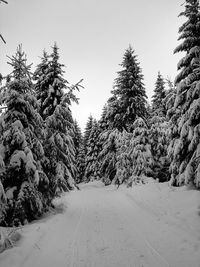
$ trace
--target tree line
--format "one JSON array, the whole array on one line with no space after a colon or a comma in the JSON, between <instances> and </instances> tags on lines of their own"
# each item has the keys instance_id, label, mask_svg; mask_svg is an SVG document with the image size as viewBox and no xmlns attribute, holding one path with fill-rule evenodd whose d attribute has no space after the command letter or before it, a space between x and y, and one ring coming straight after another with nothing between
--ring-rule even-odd
<instances>
[{"instance_id":1,"label":"tree line","mask_svg":"<svg viewBox=\"0 0 200 267\"><path fill-rule=\"evenodd\" d=\"M98 121L91 116L88 119L84 133L82 133L78 124L73 118L70 108L72 101L78 102L74 91L81 89L81 82L71 86L64 78L63 64L59 62L58 46L54 44L51 55L44 51L40 63L32 75L30 71L31 65L27 65L27 59L20 45L17 50L16 55L12 56L9 63L14 71L1 79L5 80L1 88L1 103L6 105L6 111L0 116L0 206L0 225L20 225L39 217L52 206L52 199L65 191L75 188L78 183L96 180L101 180L107 185L113 183L131 185L144 182L147 177L152 177L162 182L169 181L172 186L179 186L192 183L196 188L200 188L200 56L200 16L198 0L186 0L184 11L179 14L187 19L179 30L179 37L180 43L174 52L185 52L184 56L178 63L179 72L174 83L165 78L158 72L151 104L147 100L142 70L135 52L131 46L126 49L121 64L121 69L117 74L110 97L103 108L101 117Z\"/></svg>"}]
</instances>

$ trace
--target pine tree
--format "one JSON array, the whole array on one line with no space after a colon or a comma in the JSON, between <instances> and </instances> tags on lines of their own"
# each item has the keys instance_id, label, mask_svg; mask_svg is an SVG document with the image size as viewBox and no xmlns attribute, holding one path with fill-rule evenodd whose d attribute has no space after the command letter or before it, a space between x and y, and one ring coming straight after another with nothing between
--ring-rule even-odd
<instances>
[{"instance_id":1,"label":"pine tree","mask_svg":"<svg viewBox=\"0 0 200 267\"><path fill-rule=\"evenodd\" d=\"M76 172L75 157L75 150L73 141L72 134L73 121L71 112L68 105L68 96L63 96L59 105L57 105L52 115L46 118L46 139L44 143L44 146L46 158L45 170L50 180L50 188L52 196L58 195L64 191L67 191L74 188L74 180Z\"/></svg>"},{"instance_id":2,"label":"pine tree","mask_svg":"<svg viewBox=\"0 0 200 267\"><path fill-rule=\"evenodd\" d=\"M146 115L146 96L145 89L143 83L143 76L141 72L141 69L138 62L137 63L137 58L134 54L132 47L130 46L125 52L121 66L122 66L122 70L118 72L118 76L115 80L114 85L112 92L113 96L110 100L108 111L108 115L110 122L113 126L113 128L116 128L121 131L124 129L131 131L130 127L136 118L138 116L144 118Z\"/></svg>"},{"instance_id":3,"label":"pine tree","mask_svg":"<svg viewBox=\"0 0 200 267\"><path fill-rule=\"evenodd\" d=\"M119 133L116 137L117 150L116 155L116 175L114 179L114 183L116 183L120 184L128 182L130 177L132 176L132 161L130 153L130 142L132 137L132 133L129 133L124 130L124 131Z\"/></svg>"},{"instance_id":4,"label":"pine tree","mask_svg":"<svg viewBox=\"0 0 200 267\"><path fill-rule=\"evenodd\" d=\"M46 99L48 99L49 93L50 80L49 77L49 69L50 65L49 61L50 55L49 57L47 53L44 49L43 54L43 55L41 59L41 63L37 65L37 67L34 73L34 75L33 79L36 81L35 88L36 93L39 104L39 112L41 116L45 119L44 112L48 104Z\"/></svg>"},{"instance_id":5,"label":"pine tree","mask_svg":"<svg viewBox=\"0 0 200 267\"><path fill-rule=\"evenodd\" d=\"M75 119L74 123L73 140L75 148L75 154L76 170L77 170L75 179L76 183L80 183L83 180L85 168L85 157L84 148L83 139L82 135L81 130L76 120Z\"/></svg>"},{"instance_id":6,"label":"pine tree","mask_svg":"<svg viewBox=\"0 0 200 267\"><path fill-rule=\"evenodd\" d=\"M185 9L186 10L179 15L187 17L187 21L180 27L179 31L180 35L179 40L184 40L175 50L175 52L185 52L185 55L178 64L178 69L180 71L176 78L175 82L177 86L176 96L174 105L170 112L171 116L171 122L173 126L171 133L172 140L169 149L169 154L171 161L170 169L171 173L171 184L176 184L180 185L192 182L198 187L200 187L200 163L199 159L200 147L200 125L199 127L200 119L200 67L200 23L199 0L186 0Z\"/></svg>"},{"instance_id":7,"label":"pine tree","mask_svg":"<svg viewBox=\"0 0 200 267\"><path fill-rule=\"evenodd\" d=\"M152 174L152 168L154 164L154 162L151 147L149 136L149 132L148 127L145 121L141 118L137 118L133 124L133 133L130 141L129 152L131 158L132 166L131 165L132 171L132 176L131 180L134 181L141 180L143 176L151 176Z\"/></svg>"},{"instance_id":8,"label":"pine tree","mask_svg":"<svg viewBox=\"0 0 200 267\"><path fill-rule=\"evenodd\" d=\"M87 146L87 151L85 163L85 181L90 182L88 181L99 180L100 178L100 166L98 158L99 156L100 150L100 146L99 139L100 131L98 123L96 120L93 120L93 125L88 139Z\"/></svg>"},{"instance_id":9,"label":"pine tree","mask_svg":"<svg viewBox=\"0 0 200 267\"><path fill-rule=\"evenodd\" d=\"M36 88L37 99L39 100L40 108L40 114L44 120L48 117L52 115L57 105L61 103L64 93L63 89L68 89L67 84L69 83L63 77L64 73L63 69L64 65L59 62L59 57L58 48L56 42L52 48L53 50L52 54L49 57L46 52L43 53L42 62L38 65L34 75L36 82L35 88Z\"/></svg>"},{"instance_id":10,"label":"pine tree","mask_svg":"<svg viewBox=\"0 0 200 267\"><path fill-rule=\"evenodd\" d=\"M100 141L103 145L102 149L99 154L99 161L101 162L100 173L101 178L102 176L102 181L107 185L115 181L114 179L117 171L116 167L117 159L117 136L119 135L119 131L117 129L113 130L114 129L110 130L106 130L100 134Z\"/></svg>"},{"instance_id":11,"label":"pine tree","mask_svg":"<svg viewBox=\"0 0 200 267\"><path fill-rule=\"evenodd\" d=\"M158 72L158 76L156 82L154 91L154 95L152 97L152 108L154 115L165 116L166 116L166 111L165 106L164 99L166 95L166 93L164 85L165 83L163 78L160 73L161 72Z\"/></svg>"},{"instance_id":12,"label":"pine tree","mask_svg":"<svg viewBox=\"0 0 200 267\"><path fill-rule=\"evenodd\" d=\"M153 172L152 176L162 182L169 180L169 161L167 151L168 153L168 149L170 138L170 131L169 122L166 121L165 117L155 116L154 115L150 121L150 123L151 127L149 131L149 135L151 147L151 149L154 161L154 164L152 168Z\"/></svg>"},{"instance_id":13,"label":"pine tree","mask_svg":"<svg viewBox=\"0 0 200 267\"><path fill-rule=\"evenodd\" d=\"M45 155L45 159L43 163L43 166L50 180L50 196L52 198L62 192L73 188L75 183L74 181L76 174L75 153L75 149L73 139L73 121L72 114L70 109L71 101L78 101L73 91L79 89L81 81L75 85L69 86L67 81L63 77L64 73L63 69L64 65L59 62L59 56L57 44L54 44L52 53L49 57L45 52L43 56L41 64L39 64L35 72L36 86L35 84L37 98L39 102L40 109L40 113L45 122L46 127L44 145Z\"/></svg>"},{"instance_id":14,"label":"pine tree","mask_svg":"<svg viewBox=\"0 0 200 267\"><path fill-rule=\"evenodd\" d=\"M7 204L5 218L5 224L12 225L19 225L36 218L42 214L47 207L47 204L45 200L45 192L48 188L49 181L42 169L41 162L44 156L44 152L43 147L40 141L43 137L43 125L42 120L37 111L37 102L34 96L33 86L30 75L30 69L31 65L26 65L26 57L20 45L15 56L10 57L10 60L9 64L13 67L13 71L9 76L10 78L6 85L6 91L4 101L7 107L6 112L2 115L3 119L1 122L1 138L0 142L1 160L1 178L7 199Z\"/></svg>"},{"instance_id":15,"label":"pine tree","mask_svg":"<svg viewBox=\"0 0 200 267\"><path fill-rule=\"evenodd\" d=\"M92 130L93 122L94 119L93 119L92 115L90 115L86 124L84 135L84 144L85 154L87 154L87 145L91 131Z\"/></svg>"},{"instance_id":16,"label":"pine tree","mask_svg":"<svg viewBox=\"0 0 200 267\"><path fill-rule=\"evenodd\" d=\"M102 112L101 117L99 121L99 127L101 132L102 132L108 129L109 125L109 122L107 117L108 109L108 104L104 105Z\"/></svg>"}]
</instances>

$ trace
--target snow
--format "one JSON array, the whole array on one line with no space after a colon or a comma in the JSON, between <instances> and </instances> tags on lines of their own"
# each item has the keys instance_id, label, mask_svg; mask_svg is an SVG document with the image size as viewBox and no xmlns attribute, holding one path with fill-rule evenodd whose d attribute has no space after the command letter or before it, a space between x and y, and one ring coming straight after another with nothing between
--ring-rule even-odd
<instances>
[{"instance_id":1,"label":"snow","mask_svg":"<svg viewBox=\"0 0 200 267\"><path fill-rule=\"evenodd\" d=\"M70 267L129 267L163 267L167 266L176 267L200 267L200 192L191 188L183 187L177 188L171 187L166 183L160 184L149 179L150 183L127 188L121 185L118 190L114 185L105 186L100 182L93 182L86 184L81 184L81 190L64 194L61 198L54 201L58 211L26 226L19 230L23 238L14 248L7 250L0 254L0 267L59 267L63 266Z\"/></svg>"}]
</instances>

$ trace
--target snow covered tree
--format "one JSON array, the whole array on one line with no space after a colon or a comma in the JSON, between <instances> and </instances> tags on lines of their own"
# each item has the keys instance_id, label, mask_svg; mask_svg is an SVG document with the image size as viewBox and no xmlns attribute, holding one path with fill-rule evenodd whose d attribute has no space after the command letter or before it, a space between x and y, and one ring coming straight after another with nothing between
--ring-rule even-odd
<instances>
[{"instance_id":1,"label":"snow covered tree","mask_svg":"<svg viewBox=\"0 0 200 267\"><path fill-rule=\"evenodd\" d=\"M34 74L34 78L36 81L35 87L37 98L39 102L39 106L40 114L44 120L48 117L52 115L56 107L61 103L64 92L63 90L69 88L67 87L68 81L63 78L64 72L63 67L65 66L59 62L59 57L58 48L55 42L53 48L53 52L49 57L44 50L41 63L38 65L36 70Z\"/></svg>"},{"instance_id":2,"label":"snow covered tree","mask_svg":"<svg viewBox=\"0 0 200 267\"><path fill-rule=\"evenodd\" d=\"M185 16L187 20L180 28L179 31L180 35L179 40L184 40L175 50L175 52L185 52L185 55L178 64L178 69L180 71L176 78L175 82L177 86L176 96L174 105L171 111L171 122L173 126L171 133L172 140L169 149L169 154L171 161L170 167L171 175L171 184L179 184L177 185L187 184L191 182L195 184L199 189L200 185L200 135L200 100L200 23L199 0L186 0L185 7L185 11L180 14L181 16Z\"/></svg>"},{"instance_id":3,"label":"snow covered tree","mask_svg":"<svg viewBox=\"0 0 200 267\"><path fill-rule=\"evenodd\" d=\"M167 151L168 153L168 147L170 139L170 131L169 122L166 121L165 117L155 116L154 115L150 121L150 123L151 127L149 131L149 138L151 146L151 149L154 161L154 165L152 167L153 171L152 176L162 182L169 180L169 161Z\"/></svg>"},{"instance_id":4,"label":"snow covered tree","mask_svg":"<svg viewBox=\"0 0 200 267\"><path fill-rule=\"evenodd\" d=\"M49 90L50 92L49 85L50 87L49 70L50 65L49 61L49 57L50 58L45 50L43 51L43 55L41 59L41 63L37 65L37 67L34 73L33 79L36 81L35 88L36 93L39 104L39 112L41 116L45 119L45 115L44 114L46 109L48 105L48 101L47 100L50 93Z\"/></svg>"},{"instance_id":5,"label":"snow covered tree","mask_svg":"<svg viewBox=\"0 0 200 267\"><path fill-rule=\"evenodd\" d=\"M167 86L166 95L164 100L166 112L167 112L166 117L168 121L170 119L172 115L171 112L173 112L173 109L172 109L174 105L176 94L176 88L173 82L168 78L169 79L166 79Z\"/></svg>"},{"instance_id":6,"label":"snow covered tree","mask_svg":"<svg viewBox=\"0 0 200 267\"><path fill-rule=\"evenodd\" d=\"M88 141L92 128L94 119L93 119L92 115L90 115L86 124L84 135L84 142L85 154L87 154L87 145Z\"/></svg>"},{"instance_id":7,"label":"snow covered tree","mask_svg":"<svg viewBox=\"0 0 200 267\"><path fill-rule=\"evenodd\" d=\"M74 123L73 140L75 148L75 153L76 171L75 181L78 183L79 183L83 180L85 168L85 157L83 139L82 135L81 130L76 120L75 119Z\"/></svg>"},{"instance_id":8,"label":"snow covered tree","mask_svg":"<svg viewBox=\"0 0 200 267\"><path fill-rule=\"evenodd\" d=\"M100 136L100 142L103 143L102 149L99 154L99 161L101 162L100 173L101 178L102 176L102 181L107 185L111 183L114 179L116 174L117 169L116 168L117 159L116 155L117 151L117 136L119 135L119 131L117 129L113 130L107 130L101 133Z\"/></svg>"},{"instance_id":9,"label":"snow covered tree","mask_svg":"<svg viewBox=\"0 0 200 267\"><path fill-rule=\"evenodd\" d=\"M152 97L152 110L154 114L154 115L165 116L166 114L165 104L164 101L163 101L166 95L166 93L164 85L165 83L163 78L160 73L159 71L158 74L156 82L154 91L154 95Z\"/></svg>"},{"instance_id":10,"label":"snow covered tree","mask_svg":"<svg viewBox=\"0 0 200 267\"><path fill-rule=\"evenodd\" d=\"M10 225L18 225L34 219L41 215L47 207L45 196L45 192L48 188L49 181L42 169L41 162L44 156L44 152L43 147L40 141L43 137L43 125L42 120L37 110L37 101L34 95L33 86L30 75L30 69L31 65L26 65L26 56L19 45L15 56L10 57L9 64L13 67L13 71L9 76L10 78L6 85L6 91L3 100L7 107L6 112L2 115L1 126L0 154L1 164L1 179L5 192L7 203L4 223Z\"/></svg>"},{"instance_id":11,"label":"snow covered tree","mask_svg":"<svg viewBox=\"0 0 200 267\"><path fill-rule=\"evenodd\" d=\"M146 115L146 101L147 95L146 97L145 89L143 83L143 76L141 72L141 69L137 61L137 57L134 55L134 51L131 46L125 51L125 52L121 66L122 66L122 70L118 72L118 76L115 80L114 87L112 91L113 97L109 100L108 117L110 121L114 128L116 128L121 131L125 129L129 132L131 131L130 127L136 118L138 116L144 118Z\"/></svg>"},{"instance_id":12,"label":"snow covered tree","mask_svg":"<svg viewBox=\"0 0 200 267\"><path fill-rule=\"evenodd\" d=\"M76 171L75 162L75 150L73 141L72 137L72 133L73 121L71 112L68 105L68 96L63 96L60 103L56 107L52 115L46 118L46 139L44 143L45 157L46 155L45 169L50 181L50 188L52 196L58 195L64 191L67 191L74 188L74 180Z\"/></svg>"},{"instance_id":13,"label":"snow covered tree","mask_svg":"<svg viewBox=\"0 0 200 267\"><path fill-rule=\"evenodd\" d=\"M116 137L116 144L117 148L116 157L116 175L113 182L116 183L123 184L121 183L127 182L132 175L132 161L130 153L130 142L132 137L132 133L129 133L124 130L123 132L118 133L118 135Z\"/></svg>"},{"instance_id":14,"label":"snow covered tree","mask_svg":"<svg viewBox=\"0 0 200 267\"><path fill-rule=\"evenodd\" d=\"M143 176L151 176L152 174L152 168L154 163L149 136L149 131L146 122L141 118L137 118L133 124L133 133L130 141L129 150L130 155L132 163L132 175L131 180L134 181L142 179Z\"/></svg>"},{"instance_id":15,"label":"snow covered tree","mask_svg":"<svg viewBox=\"0 0 200 267\"><path fill-rule=\"evenodd\" d=\"M100 151L100 144L99 139L100 131L98 123L96 120L93 120L93 124L87 143L87 152L85 162L85 181L90 182L88 181L99 180L100 178L100 166L98 158Z\"/></svg>"},{"instance_id":16,"label":"snow covered tree","mask_svg":"<svg viewBox=\"0 0 200 267\"><path fill-rule=\"evenodd\" d=\"M108 109L108 104L104 105L102 112L101 117L99 121L99 127L101 132L102 132L108 129L109 125L109 122L107 117Z\"/></svg>"},{"instance_id":17,"label":"snow covered tree","mask_svg":"<svg viewBox=\"0 0 200 267\"><path fill-rule=\"evenodd\" d=\"M72 114L70 109L71 101L79 102L74 94L74 90L79 90L80 82L70 87L68 83L64 78L63 64L59 63L59 56L57 44L54 44L52 53L49 57L46 52L43 53L43 57L34 74L34 77L36 81L35 87L37 98L39 102L39 110L41 115L45 122L45 138L44 142L45 158L43 162L43 166L50 180L50 195L52 199L56 195L58 195L62 192L74 188L74 181L76 173L75 154L75 149L73 139L73 121Z\"/></svg>"}]
</instances>

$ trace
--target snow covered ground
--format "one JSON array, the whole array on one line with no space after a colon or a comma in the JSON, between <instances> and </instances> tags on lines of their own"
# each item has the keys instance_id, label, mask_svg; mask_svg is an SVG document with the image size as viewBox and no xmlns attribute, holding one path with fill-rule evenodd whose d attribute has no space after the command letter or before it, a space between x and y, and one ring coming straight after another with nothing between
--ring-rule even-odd
<instances>
[{"instance_id":1,"label":"snow covered ground","mask_svg":"<svg viewBox=\"0 0 200 267\"><path fill-rule=\"evenodd\" d=\"M126 267L163 267L167 266L176 267L200 267L200 192L185 187L179 188L171 188L166 184L152 183L137 186L128 189L122 186L118 189L113 186L104 187L100 181L81 185L81 191L75 191L65 194L61 199L57 200L57 204L60 209L58 213L47 217L24 227L21 231L23 238L14 248L7 250L0 254L0 267L7 267Z\"/></svg>"}]
</instances>

